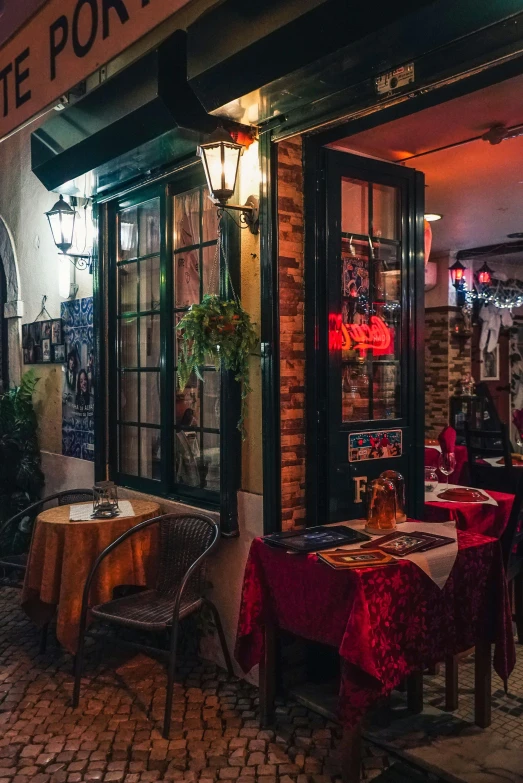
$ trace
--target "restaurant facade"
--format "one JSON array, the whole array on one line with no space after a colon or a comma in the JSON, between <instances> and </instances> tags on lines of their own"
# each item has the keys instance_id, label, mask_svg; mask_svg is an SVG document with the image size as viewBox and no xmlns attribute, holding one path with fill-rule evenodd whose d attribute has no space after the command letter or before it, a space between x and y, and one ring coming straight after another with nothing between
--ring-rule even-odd
<instances>
[{"instance_id":1,"label":"restaurant facade","mask_svg":"<svg viewBox=\"0 0 523 783\"><path fill-rule=\"evenodd\" d=\"M405 475L408 515L423 519L423 476L426 412L440 394L442 402L432 428L448 423L449 377L425 399L425 361L431 363L431 344L445 342L461 316L453 290L427 315L423 296L428 250L423 170L363 151L365 133L514 79L523 74L523 3L408 3L379 12L335 0L273 3L248 8L232 0L215 4L196 0L186 3L109 62L88 73L45 115L5 138L0 145L0 253L4 274L3 379L14 385L31 366L39 377L36 400L47 493L112 478L124 497L153 497L165 511L196 507L219 517L223 538L209 575L230 641L235 634L244 562L252 537L300 525L315 525L361 517L365 485L387 468ZM239 300L258 331L259 349L249 357L250 387L243 437L237 426L241 408L239 385L232 374L209 363L180 390L175 382L181 349L177 322L208 293ZM232 205L259 204L259 232L255 232L240 209L224 211L221 234L198 149L221 124L244 149ZM59 255L46 217L59 199L58 193L77 211L75 245ZM454 371L458 377L471 366L469 339ZM111 3L103 5L113 25L122 20ZM39 322L50 323L48 336L35 327Z\"/></svg>"}]
</instances>

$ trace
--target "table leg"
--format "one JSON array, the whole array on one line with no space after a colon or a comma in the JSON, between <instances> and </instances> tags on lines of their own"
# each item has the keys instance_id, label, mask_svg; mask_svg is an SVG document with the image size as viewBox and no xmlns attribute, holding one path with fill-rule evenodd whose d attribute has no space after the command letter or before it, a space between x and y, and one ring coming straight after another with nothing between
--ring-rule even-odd
<instances>
[{"instance_id":1,"label":"table leg","mask_svg":"<svg viewBox=\"0 0 523 783\"><path fill-rule=\"evenodd\" d=\"M361 724L359 723L351 728L344 728L343 733L341 750L342 783L359 783L361 778Z\"/></svg>"},{"instance_id":2,"label":"table leg","mask_svg":"<svg viewBox=\"0 0 523 783\"><path fill-rule=\"evenodd\" d=\"M476 644L475 651L475 723L482 728L487 728L491 723L491 643L486 641L481 641Z\"/></svg>"},{"instance_id":3,"label":"table leg","mask_svg":"<svg viewBox=\"0 0 523 783\"><path fill-rule=\"evenodd\" d=\"M407 703L409 710L417 714L423 712L423 672L422 670L414 672L407 677Z\"/></svg>"},{"instance_id":4,"label":"table leg","mask_svg":"<svg viewBox=\"0 0 523 783\"><path fill-rule=\"evenodd\" d=\"M455 711L458 707L458 657L454 655L448 655L445 660L445 710L450 712Z\"/></svg>"},{"instance_id":5,"label":"table leg","mask_svg":"<svg viewBox=\"0 0 523 783\"><path fill-rule=\"evenodd\" d=\"M276 630L274 625L270 624L266 624L264 630L264 655L260 663L259 676L260 702L260 724L263 729L269 726L274 722L275 677L276 665Z\"/></svg>"}]
</instances>

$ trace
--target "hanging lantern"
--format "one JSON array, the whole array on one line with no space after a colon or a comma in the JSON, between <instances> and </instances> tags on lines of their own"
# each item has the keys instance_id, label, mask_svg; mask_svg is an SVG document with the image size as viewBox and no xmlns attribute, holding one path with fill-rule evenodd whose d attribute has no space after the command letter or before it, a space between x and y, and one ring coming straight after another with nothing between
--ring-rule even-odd
<instances>
[{"instance_id":1,"label":"hanging lantern","mask_svg":"<svg viewBox=\"0 0 523 783\"><path fill-rule=\"evenodd\" d=\"M74 227L76 215L76 211L64 200L61 194L59 199L49 211L45 213L49 222L55 244L63 253L67 253L73 244Z\"/></svg>"},{"instance_id":2,"label":"hanging lantern","mask_svg":"<svg viewBox=\"0 0 523 783\"><path fill-rule=\"evenodd\" d=\"M483 285L488 286L491 284L493 271L489 267L486 261L479 270L478 273L478 282Z\"/></svg>"},{"instance_id":3,"label":"hanging lantern","mask_svg":"<svg viewBox=\"0 0 523 783\"><path fill-rule=\"evenodd\" d=\"M464 274L466 267L457 260L449 269L451 276L452 285L457 289L461 289L464 281Z\"/></svg>"},{"instance_id":4,"label":"hanging lantern","mask_svg":"<svg viewBox=\"0 0 523 783\"><path fill-rule=\"evenodd\" d=\"M235 190L240 158L243 151L243 146L234 142L229 133L224 128L217 128L211 135L208 142L201 144L198 149L198 154L202 161L204 168L211 199L215 204L224 206Z\"/></svg>"}]
</instances>

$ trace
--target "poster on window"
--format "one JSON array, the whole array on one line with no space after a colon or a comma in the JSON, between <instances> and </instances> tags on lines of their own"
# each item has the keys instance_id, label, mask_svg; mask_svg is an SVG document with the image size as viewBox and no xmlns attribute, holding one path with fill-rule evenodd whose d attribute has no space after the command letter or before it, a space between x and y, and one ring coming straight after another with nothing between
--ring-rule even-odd
<instances>
[{"instance_id":1,"label":"poster on window","mask_svg":"<svg viewBox=\"0 0 523 783\"><path fill-rule=\"evenodd\" d=\"M76 300L63 302L61 306L61 313L65 351L65 363L63 367L62 406L62 455L94 461L94 394L95 382L93 324L93 297Z\"/></svg>"}]
</instances>

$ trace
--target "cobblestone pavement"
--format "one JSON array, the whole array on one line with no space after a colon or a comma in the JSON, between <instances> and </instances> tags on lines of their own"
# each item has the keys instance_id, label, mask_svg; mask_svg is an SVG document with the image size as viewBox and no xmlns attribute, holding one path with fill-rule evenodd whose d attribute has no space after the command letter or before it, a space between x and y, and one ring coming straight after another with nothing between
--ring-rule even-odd
<instances>
[{"instance_id":1,"label":"cobblestone pavement","mask_svg":"<svg viewBox=\"0 0 523 783\"><path fill-rule=\"evenodd\" d=\"M175 694L172 731L170 741L161 738L161 723L165 691L164 667L146 656L119 652L99 642L88 647L86 675L82 685L81 706L74 711L69 705L72 691L71 656L63 652L51 638L47 654L38 654L39 634L18 607L20 593L12 589L0 590L0 783L74 783L102 781L106 783L145 783L158 780L209 783L329 783L340 778L337 757L339 727L291 702L280 704L275 731L260 731L257 719L257 690L246 682L229 677L223 670L197 660L180 666ZM364 750L364 778L379 783L421 782L438 779L412 768L368 744Z\"/></svg>"}]
</instances>

